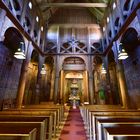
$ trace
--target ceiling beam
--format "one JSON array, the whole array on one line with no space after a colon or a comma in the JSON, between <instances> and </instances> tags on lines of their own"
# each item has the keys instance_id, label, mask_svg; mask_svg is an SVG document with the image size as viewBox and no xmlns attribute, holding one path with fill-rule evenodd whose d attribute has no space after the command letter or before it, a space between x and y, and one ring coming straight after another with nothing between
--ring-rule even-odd
<instances>
[{"instance_id":1,"label":"ceiling beam","mask_svg":"<svg viewBox=\"0 0 140 140\"><path fill-rule=\"evenodd\" d=\"M39 5L44 8L47 7L88 7L86 8L91 7L100 7L104 8L108 6L107 5L106 3L44 3L44 2Z\"/></svg>"}]
</instances>

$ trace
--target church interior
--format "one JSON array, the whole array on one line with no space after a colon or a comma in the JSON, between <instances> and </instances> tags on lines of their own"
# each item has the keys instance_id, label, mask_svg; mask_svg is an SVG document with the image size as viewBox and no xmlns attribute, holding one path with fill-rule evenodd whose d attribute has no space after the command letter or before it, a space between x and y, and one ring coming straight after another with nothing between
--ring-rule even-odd
<instances>
[{"instance_id":1,"label":"church interior","mask_svg":"<svg viewBox=\"0 0 140 140\"><path fill-rule=\"evenodd\" d=\"M74 139L85 140L140 140L140 57L140 0L0 0L0 110L0 140L70 140Z\"/></svg>"}]
</instances>

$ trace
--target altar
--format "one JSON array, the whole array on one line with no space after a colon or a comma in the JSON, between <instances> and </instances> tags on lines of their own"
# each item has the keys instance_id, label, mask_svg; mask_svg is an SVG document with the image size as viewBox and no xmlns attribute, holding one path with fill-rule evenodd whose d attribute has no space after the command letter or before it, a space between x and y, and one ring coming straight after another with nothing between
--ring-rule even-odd
<instances>
[{"instance_id":1,"label":"altar","mask_svg":"<svg viewBox=\"0 0 140 140\"><path fill-rule=\"evenodd\" d=\"M76 107L80 105L80 97L78 93L78 87L77 82L78 81L74 80L73 81L70 88L71 88L71 94L69 96L70 105L75 109Z\"/></svg>"}]
</instances>

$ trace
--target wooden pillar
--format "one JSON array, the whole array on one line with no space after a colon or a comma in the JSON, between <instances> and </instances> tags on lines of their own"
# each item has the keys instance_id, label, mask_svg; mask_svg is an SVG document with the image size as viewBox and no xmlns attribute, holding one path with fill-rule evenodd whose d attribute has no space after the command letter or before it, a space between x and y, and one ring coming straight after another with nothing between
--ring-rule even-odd
<instances>
[{"instance_id":1,"label":"wooden pillar","mask_svg":"<svg viewBox=\"0 0 140 140\"><path fill-rule=\"evenodd\" d=\"M110 88L108 89L112 91L111 88L110 75L109 70L108 57L110 56L107 55L104 59L105 68L107 72L106 75L106 84L107 88ZM106 97L109 98L109 104L113 104L113 97L112 92L107 94L111 94ZM107 92L108 92L108 91L107 90Z\"/></svg>"},{"instance_id":2,"label":"wooden pillar","mask_svg":"<svg viewBox=\"0 0 140 140\"><path fill-rule=\"evenodd\" d=\"M125 77L124 72L123 66L122 62L118 62L117 67L118 83L119 81L120 92L122 100L122 104L124 108L129 108L129 100L127 88Z\"/></svg>"},{"instance_id":3,"label":"wooden pillar","mask_svg":"<svg viewBox=\"0 0 140 140\"><path fill-rule=\"evenodd\" d=\"M56 65L55 74L55 84L54 97L54 102L57 103L57 98L59 90L59 55L57 55L56 58L55 67Z\"/></svg>"},{"instance_id":4,"label":"wooden pillar","mask_svg":"<svg viewBox=\"0 0 140 140\"><path fill-rule=\"evenodd\" d=\"M61 81L60 85L61 83L60 88L60 100L62 101L64 94L64 72L65 71L61 70Z\"/></svg>"},{"instance_id":5,"label":"wooden pillar","mask_svg":"<svg viewBox=\"0 0 140 140\"><path fill-rule=\"evenodd\" d=\"M27 60L24 60L21 68L21 75L20 76L18 88L16 100L16 106L19 110L20 109L22 108L22 104L23 100L25 87L26 79L26 75L28 67L28 62L25 61Z\"/></svg>"},{"instance_id":6,"label":"wooden pillar","mask_svg":"<svg viewBox=\"0 0 140 140\"><path fill-rule=\"evenodd\" d=\"M20 109L22 108L22 104L24 96L25 86L26 82L27 70L28 70L29 58L28 57L24 60L23 59L23 64L22 64L20 77L19 82L17 94L16 101L16 106L19 110ZM32 44L31 43L30 41L27 48L30 48L28 47ZM28 56L28 49L27 51L27 56Z\"/></svg>"},{"instance_id":7,"label":"wooden pillar","mask_svg":"<svg viewBox=\"0 0 140 140\"><path fill-rule=\"evenodd\" d=\"M92 57L91 56L88 56L88 74L85 75L88 77L89 76L89 78L88 81L89 83L87 83L87 89L89 89L88 94L89 94L89 101L90 101L90 104L94 104L93 73L92 73L92 65L91 64L92 64ZM88 74L90 74L88 75Z\"/></svg>"},{"instance_id":8,"label":"wooden pillar","mask_svg":"<svg viewBox=\"0 0 140 140\"><path fill-rule=\"evenodd\" d=\"M89 91L88 86L88 73L86 69L84 72L84 80L83 78L84 82L84 86L83 84L84 88L84 94L83 92L84 98L84 102L89 102L89 96L88 95Z\"/></svg>"},{"instance_id":9,"label":"wooden pillar","mask_svg":"<svg viewBox=\"0 0 140 140\"><path fill-rule=\"evenodd\" d=\"M93 83L93 75L89 75L89 92L90 104L94 104L94 96Z\"/></svg>"},{"instance_id":10,"label":"wooden pillar","mask_svg":"<svg viewBox=\"0 0 140 140\"><path fill-rule=\"evenodd\" d=\"M50 101L54 100L53 99L54 90L55 84L55 72L54 67L52 73L51 86L50 97Z\"/></svg>"}]
</instances>

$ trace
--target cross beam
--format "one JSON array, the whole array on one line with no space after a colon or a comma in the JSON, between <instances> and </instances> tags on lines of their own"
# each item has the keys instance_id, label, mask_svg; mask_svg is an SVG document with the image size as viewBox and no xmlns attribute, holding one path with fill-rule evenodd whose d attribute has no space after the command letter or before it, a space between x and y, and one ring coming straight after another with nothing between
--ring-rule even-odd
<instances>
[{"instance_id":1,"label":"cross beam","mask_svg":"<svg viewBox=\"0 0 140 140\"><path fill-rule=\"evenodd\" d=\"M88 7L86 8L91 7L99 7L103 8L107 7L107 4L105 3L41 3L41 5L40 6L44 8L47 7Z\"/></svg>"}]
</instances>

